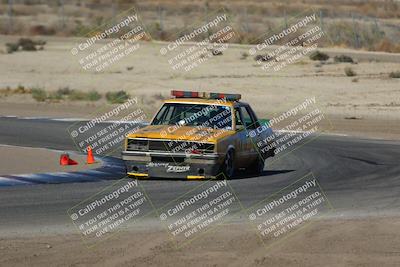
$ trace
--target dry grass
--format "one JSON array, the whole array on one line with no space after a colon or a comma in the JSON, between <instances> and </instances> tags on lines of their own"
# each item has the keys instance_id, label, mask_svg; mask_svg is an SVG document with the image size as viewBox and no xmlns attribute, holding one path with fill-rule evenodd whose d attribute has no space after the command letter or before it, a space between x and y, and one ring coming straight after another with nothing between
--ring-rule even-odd
<instances>
[{"instance_id":1,"label":"dry grass","mask_svg":"<svg viewBox=\"0 0 400 267\"><path fill-rule=\"evenodd\" d=\"M355 71L351 68L350 67L346 67L344 70L344 71L346 75L346 76L351 77L355 76L357 75Z\"/></svg>"},{"instance_id":2,"label":"dry grass","mask_svg":"<svg viewBox=\"0 0 400 267\"><path fill-rule=\"evenodd\" d=\"M391 72L389 75L390 78L400 78L400 71L394 71L396 72Z\"/></svg>"},{"instance_id":3,"label":"dry grass","mask_svg":"<svg viewBox=\"0 0 400 267\"><path fill-rule=\"evenodd\" d=\"M11 87L1 88L0 91L0 95L6 97L12 95L25 94L29 94L32 92L31 88L25 88L24 86L20 85L19 85L15 88L9 88Z\"/></svg>"},{"instance_id":4,"label":"dry grass","mask_svg":"<svg viewBox=\"0 0 400 267\"><path fill-rule=\"evenodd\" d=\"M78 39L43 37L48 43L48 48L38 53L17 53L9 55L0 55L3 64L0 64L0 71L3 75L0 86L14 88L21 84L29 88L36 86L43 88L50 92L66 86L72 89L86 92L97 90L102 96L111 91L124 90L132 97L138 97L138 104L152 115L159 106L163 97L168 97L171 89L213 92L241 93L244 101L250 103L260 118L267 118L293 107L308 98L316 96L321 107L327 114L342 115L398 117L399 107L388 106L398 95L397 87L398 79L388 79L389 72L399 71L400 55L394 55L337 49L319 49L319 51L330 55L331 59L323 64L318 61L312 61L306 56L297 64L290 65L278 72L262 70L250 55L246 60L240 59L241 53L249 50L248 46L235 45L226 50L223 55L213 57L188 73L175 72L168 63L168 58L162 57L159 52L165 43L143 42L139 52L128 56L98 75L98 73L83 71L77 62L77 58L65 56ZM6 99L2 99L2 103L37 103L28 95L11 95ZM350 56L359 64L334 63L332 57L343 54ZM351 66L358 74L354 77L347 77L344 72L345 66ZM103 96L102 101L87 103L75 100L73 104L91 105L105 104L106 100ZM18 38L6 37L5 43ZM358 78L360 82L350 82L354 78ZM62 100L58 107L68 100ZM129 72L126 67L134 67ZM314 67L317 63L321 67Z\"/></svg>"},{"instance_id":5,"label":"dry grass","mask_svg":"<svg viewBox=\"0 0 400 267\"><path fill-rule=\"evenodd\" d=\"M104 96L95 90L91 90L87 92L76 90L69 89L69 87L64 87L59 89L55 91L48 91L43 88L35 86L30 88L20 85L15 88L8 87L0 89L0 97L7 97L15 95L31 94L33 99L38 102L50 102L73 101L99 101Z\"/></svg>"}]
</instances>

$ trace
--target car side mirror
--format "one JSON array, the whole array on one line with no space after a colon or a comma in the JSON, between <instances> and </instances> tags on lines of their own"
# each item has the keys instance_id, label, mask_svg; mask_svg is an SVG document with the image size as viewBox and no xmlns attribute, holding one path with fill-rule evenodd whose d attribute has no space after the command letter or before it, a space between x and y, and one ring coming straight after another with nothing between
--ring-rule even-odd
<instances>
[{"instance_id":1,"label":"car side mirror","mask_svg":"<svg viewBox=\"0 0 400 267\"><path fill-rule=\"evenodd\" d=\"M258 119L259 124L261 125L265 125L269 127L270 119Z\"/></svg>"}]
</instances>

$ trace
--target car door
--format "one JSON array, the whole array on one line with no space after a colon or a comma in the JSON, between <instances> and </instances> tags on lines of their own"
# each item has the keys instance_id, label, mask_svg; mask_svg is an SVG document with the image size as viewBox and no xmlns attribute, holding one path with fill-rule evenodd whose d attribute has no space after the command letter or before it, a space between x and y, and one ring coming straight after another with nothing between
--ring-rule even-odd
<instances>
[{"instance_id":1,"label":"car door","mask_svg":"<svg viewBox=\"0 0 400 267\"><path fill-rule=\"evenodd\" d=\"M253 144L253 140L249 135L249 130L255 127L257 128L256 123L244 105L242 105L235 108L236 128L238 138L236 140L236 149L235 153L237 160L236 162L238 167L245 167L252 163L255 159L257 155L257 152Z\"/></svg>"},{"instance_id":2,"label":"car door","mask_svg":"<svg viewBox=\"0 0 400 267\"><path fill-rule=\"evenodd\" d=\"M251 138L254 147L258 155L265 159L274 152L272 151L274 150L269 149L271 141L274 138L268 138L268 137L273 135L272 129L267 125L261 125L255 113L250 106L246 106L246 108L248 112L252 118L253 123L254 122L253 127L248 128L249 138Z\"/></svg>"}]
</instances>

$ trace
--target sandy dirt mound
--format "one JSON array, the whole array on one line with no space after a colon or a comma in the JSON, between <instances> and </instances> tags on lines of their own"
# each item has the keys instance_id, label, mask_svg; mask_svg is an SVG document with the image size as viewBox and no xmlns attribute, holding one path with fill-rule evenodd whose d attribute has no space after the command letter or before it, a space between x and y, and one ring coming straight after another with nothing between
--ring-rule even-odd
<instances>
[{"instance_id":1,"label":"sandy dirt mound","mask_svg":"<svg viewBox=\"0 0 400 267\"><path fill-rule=\"evenodd\" d=\"M50 236L9 238L1 239L0 244L1 254L0 265L9 266L41 266L49 264L56 266L202 266L287 266L291 265L300 266L346 266L350 265L365 266L396 266L400 260L400 253L397 249L400 245L399 218L365 218L348 220L338 219L315 221L289 237L276 242L268 248L264 247L259 238L248 224L239 224L223 225L208 233L202 238L198 239L181 249L174 248L167 233L163 230L151 229L124 231L92 248L87 248L77 234L54 235Z\"/></svg>"}]
</instances>

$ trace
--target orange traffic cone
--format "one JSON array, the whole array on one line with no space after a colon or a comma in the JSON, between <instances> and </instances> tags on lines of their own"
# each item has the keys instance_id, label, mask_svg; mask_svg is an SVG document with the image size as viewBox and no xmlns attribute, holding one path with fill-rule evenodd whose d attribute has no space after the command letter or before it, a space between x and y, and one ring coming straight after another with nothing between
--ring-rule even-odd
<instances>
[{"instance_id":1,"label":"orange traffic cone","mask_svg":"<svg viewBox=\"0 0 400 267\"><path fill-rule=\"evenodd\" d=\"M78 165L78 161L77 163L76 161L71 159L72 158L69 158L68 163L68 165Z\"/></svg>"},{"instance_id":2,"label":"orange traffic cone","mask_svg":"<svg viewBox=\"0 0 400 267\"><path fill-rule=\"evenodd\" d=\"M71 165L78 165L78 162L77 162L73 160L69 157L69 154L65 153L63 153L60 157L60 165L64 166Z\"/></svg>"},{"instance_id":3,"label":"orange traffic cone","mask_svg":"<svg viewBox=\"0 0 400 267\"><path fill-rule=\"evenodd\" d=\"M93 155L92 148L89 146L88 145L87 152L87 162L85 163L89 164L93 164L96 163L95 159Z\"/></svg>"}]
</instances>

